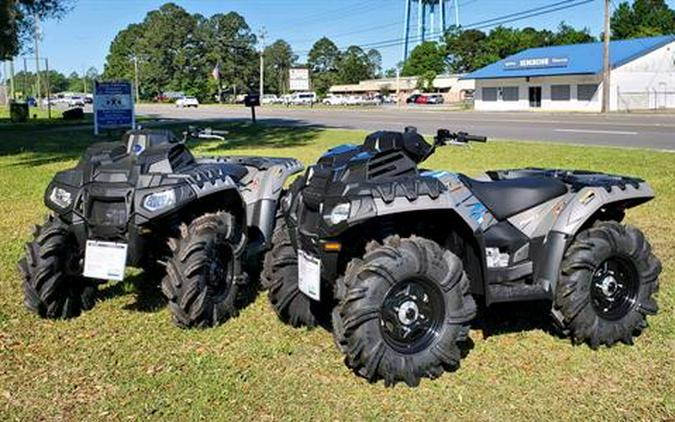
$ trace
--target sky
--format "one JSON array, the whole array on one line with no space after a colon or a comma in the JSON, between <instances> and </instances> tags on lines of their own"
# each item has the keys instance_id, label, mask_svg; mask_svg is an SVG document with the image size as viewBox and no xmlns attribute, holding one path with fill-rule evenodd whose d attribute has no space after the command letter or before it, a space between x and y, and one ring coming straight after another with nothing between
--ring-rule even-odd
<instances>
[{"instance_id":1,"label":"sky","mask_svg":"<svg viewBox=\"0 0 675 422\"><path fill-rule=\"evenodd\" d=\"M302 61L315 41L324 35L332 38L341 49L351 45L361 45L402 38L405 0L173 0L191 13L199 13L205 16L235 11L242 15L256 34L265 27L268 42L281 38L289 42ZM42 55L49 58L50 67L66 74L74 71L80 73L92 66L102 71L110 44L116 34L130 24L142 21L147 13L168 1L162 0L75 0L74 9L60 21L47 21L42 24L43 38L40 48ZM594 0L578 7L507 24L516 27L531 26L540 29L555 29L562 20L578 28L588 27L593 35L601 33L603 22L603 0ZM460 7L460 23L464 26L558 2L560 0L458 0ZM398 45L379 49L383 57L383 69L391 68L401 60L402 47ZM450 14L449 22L454 24L454 14ZM675 7L675 0L669 0L670 7Z\"/></svg>"}]
</instances>

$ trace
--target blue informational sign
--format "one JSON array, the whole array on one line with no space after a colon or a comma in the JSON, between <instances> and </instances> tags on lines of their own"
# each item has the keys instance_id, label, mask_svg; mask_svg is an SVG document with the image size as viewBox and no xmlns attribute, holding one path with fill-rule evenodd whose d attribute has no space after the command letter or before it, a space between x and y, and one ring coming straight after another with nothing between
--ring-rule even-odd
<instances>
[{"instance_id":1,"label":"blue informational sign","mask_svg":"<svg viewBox=\"0 0 675 422\"><path fill-rule=\"evenodd\" d=\"M514 70L533 69L552 68L567 67L569 64L569 57L540 57L538 58L524 58L520 59L506 60L503 65L505 70Z\"/></svg>"},{"instance_id":2,"label":"blue informational sign","mask_svg":"<svg viewBox=\"0 0 675 422\"><path fill-rule=\"evenodd\" d=\"M135 117L132 82L124 81L103 82L95 81L94 100L95 134L99 134L101 130L125 128L135 128Z\"/></svg>"}]
</instances>

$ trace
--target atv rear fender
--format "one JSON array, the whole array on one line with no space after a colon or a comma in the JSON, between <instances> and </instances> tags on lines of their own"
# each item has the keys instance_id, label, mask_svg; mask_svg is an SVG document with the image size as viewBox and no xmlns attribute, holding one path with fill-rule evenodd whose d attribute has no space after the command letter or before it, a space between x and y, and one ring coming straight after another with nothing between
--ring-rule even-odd
<instances>
[{"instance_id":1,"label":"atv rear fender","mask_svg":"<svg viewBox=\"0 0 675 422\"><path fill-rule=\"evenodd\" d=\"M645 182L641 182L636 186L629 184L622 186L600 187L586 187L580 190L566 205L561 211L559 216L548 235L544 244L543 263L536 268L535 280L550 292L555 292L561 264L567 246L578 232L591 225L598 220L612 220L621 221L625 210L640 205L654 198L654 190Z\"/></svg>"},{"instance_id":2,"label":"atv rear fender","mask_svg":"<svg viewBox=\"0 0 675 422\"><path fill-rule=\"evenodd\" d=\"M223 159L229 163L243 165L248 171L247 175L241 180L239 190L246 208L246 217L250 240L261 243L262 248L267 249L271 244L271 239L274 225L278 202L288 178L302 171L304 167L298 160L290 158L232 156Z\"/></svg>"}]
</instances>

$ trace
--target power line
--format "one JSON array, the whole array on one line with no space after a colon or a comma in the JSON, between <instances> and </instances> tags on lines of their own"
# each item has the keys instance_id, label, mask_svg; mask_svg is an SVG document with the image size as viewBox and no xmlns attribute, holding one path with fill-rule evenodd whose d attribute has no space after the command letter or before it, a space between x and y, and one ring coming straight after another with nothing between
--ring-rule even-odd
<instances>
[{"instance_id":1,"label":"power line","mask_svg":"<svg viewBox=\"0 0 675 422\"><path fill-rule=\"evenodd\" d=\"M565 0L553 3L546 6L542 6L489 19L477 22L461 27L461 29L481 29L500 25L556 12L569 9L593 2L594 0ZM376 48L388 48L402 45L405 41L402 37L370 43L360 44L361 47ZM440 31L425 35L425 37L432 37L445 35ZM409 40L413 42L421 41L423 37L415 36ZM298 52L298 54L306 54L308 52Z\"/></svg>"}]
</instances>

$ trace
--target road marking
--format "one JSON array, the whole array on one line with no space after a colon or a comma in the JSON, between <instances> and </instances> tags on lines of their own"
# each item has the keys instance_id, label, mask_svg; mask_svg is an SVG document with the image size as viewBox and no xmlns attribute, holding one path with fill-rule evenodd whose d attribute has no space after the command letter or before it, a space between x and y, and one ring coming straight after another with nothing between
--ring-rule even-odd
<instances>
[{"instance_id":1,"label":"road marking","mask_svg":"<svg viewBox=\"0 0 675 422\"><path fill-rule=\"evenodd\" d=\"M619 131L592 130L582 129L555 129L555 132L576 133L599 134L604 134L625 135L637 135L637 132Z\"/></svg>"}]
</instances>

